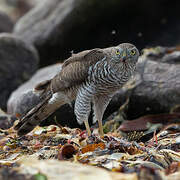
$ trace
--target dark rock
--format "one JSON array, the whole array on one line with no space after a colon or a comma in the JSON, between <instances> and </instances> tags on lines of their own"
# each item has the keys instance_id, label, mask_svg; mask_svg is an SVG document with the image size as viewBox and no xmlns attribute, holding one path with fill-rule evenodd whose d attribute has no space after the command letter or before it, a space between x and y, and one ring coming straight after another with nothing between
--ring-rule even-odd
<instances>
[{"instance_id":1,"label":"dark rock","mask_svg":"<svg viewBox=\"0 0 180 180\"><path fill-rule=\"evenodd\" d=\"M0 28L0 33L3 32L11 32L13 29L14 24L13 24L12 20L7 16L9 15L4 14L6 13L0 12L0 23L1 21Z\"/></svg>"},{"instance_id":2,"label":"dark rock","mask_svg":"<svg viewBox=\"0 0 180 180\"><path fill-rule=\"evenodd\" d=\"M31 91L26 92L26 89L25 91L21 91L19 95L18 92L19 94L19 87L17 91L16 89L16 91L12 93L8 102L7 109L8 113L11 114L16 115L16 114L20 117L25 114L36 105L40 102L39 96L33 93L33 91L29 90Z\"/></svg>"},{"instance_id":3,"label":"dark rock","mask_svg":"<svg viewBox=\"0 0 180 180\"><path fill-rule=\"evenodd\" d=\"M10 93L14 90L21 84L25 81L29 79L36 70L38 66L39 58L36 50L31 46L25 43L21 40L17 38L10 34L6 34L4 33L0 35L0 65L1 63L0 70L0 85L1 83L0 90L0 107L4 109L6 108L6 104L9 97Z\"/></svg>"},{"instance_id":4,"label":"dark rock","mask_svg":"<svg viewBox=\"0 0 180 180\"><path fill-rule=\"evenodd\" d=\"M9 115L4 112L0 109L0 129L6 129L10 128L13 124L16 119L17 121L17 118L15 116Z\"/></svg>"},{"instance_id":5,"label":"dark rock","mask_svg":"<svg viewBox=\"0 0 180 180\"><path fill-rule=\"evenodd\" d=\"M129 0L125 1L113 0L114 1L105 0L102 2L98 0L60 0L62 1L56 0L51 1L49 0L44 0L31 10L23 17L18 21L14 29L14 33L29 43L33 43L37 48L39 50L42 61L40 66L55 63L59 58L64 59L69 56L70 51L74 50L76 52L86 49L91 49L97 47L105 47L123 42L133 42L139 49L146 46L153 45L168 45L173 46L180 42L179 29L180 29L179 18L179 10L180 2L176 0L172 2L168 0L158 1L154 0L148 1L143 1Z\"/></svg>"},{"instance_id":6,"label":"dark rock","mask_svg":"<svg viewBox=\"0 0 180 180\"><path fill-rule=\"evenodd\" d=\"M163 47L159 46L157 47L144 50L147 54L147 57L148 59L153 61L171 64L180 64L180 47L178 46L169 48L167 47Z\"/></svg>"},{"instance_id":7,"label":"dark rock","mask_svg":"<svg viewBox=\"0 0 180 180\"><path fill-rule=\"evenodd\" d=\"M30 10L36 3L32 0L1 0L0 3L0 11L4 12L8 13L7 14L13 22L15 22L22 16Z\"/></svg>"},{"instance_id":8,"label":"dark rock","mask_svg":"<svg viewBox=\"0 0 180 180\"><path fill-rule=\"evenodd\" d=\"M50 79L55 76L56 73L60 71L61 67L61 65L59 64L55 64L41 69L36 72L31 79L22 85L12 93L8 101L7 106L7 113L15 115L17 112L17 114L22 115L26 113L34 106L40 101L38 94L35 94L33 91L33 87L34 89L35 85L42 81L49 79Z\"/></svg>"},{"instance_id":9,"label":"dark rock","mask_svg":"<svg viewBox=\"0 0 180 180\"><path fill-rule=\"evenodd\" d=\"M179 62L175 61L176 63L173 64L173 59L179 59L179 51L173 51L175 52L161 54L160 58L158 55L159 51L155 51L152 47L152 49L146 49L143 55L141 56L140 61L144 61L144 68L142 72L142 68L137 71L141 73L141 83L132 90L127 113L129 119L133 119L146 114L156 114L168 112L174 107L180 104L180 66ZM154 54L152 61L152 54Z\"/></svg>"}]
</instances>

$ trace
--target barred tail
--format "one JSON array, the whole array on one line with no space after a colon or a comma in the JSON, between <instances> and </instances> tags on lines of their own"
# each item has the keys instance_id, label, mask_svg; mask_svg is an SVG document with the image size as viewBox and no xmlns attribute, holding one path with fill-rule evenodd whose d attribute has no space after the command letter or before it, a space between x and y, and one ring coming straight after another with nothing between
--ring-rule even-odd
<instances>
[{"instance_id":1,"label":"barred tail","mask_svg":"<svg viewBox=\"0 0 180 180\"><path fill-rule=\"evenodd\" d=\"M30 132L31 131L45 119L49 116L62 105L65 104L64 97L62 94L63 93L57 93L53 94L53 93L50 89L50 82L45 82L36 86L35 90L43 90L44 87L44 92L43 92L41 97L42 99L42 101L32 109L23 117L21 118L19 123L13 128L16 130L17 130L17 134L20 136L22 136Z\"/></svg>"},{"instance_id":2,"label":"barred tail","mask_svg":"<svg viewBox=\"0 0 180 180\"><path fill-rule=\"evenodd\" d=\"M22 118L18 124L13 128L18 131L19 132L17 132L19 136L20 136L24 135L28 133L32 130L33 130L35 126L36 126L41 123L40 122L46 118L47 118L48 115L46 111L46 107L50 98L53 96L49 93L44 100L32 109L23 117Z\"/></svg>"}]
</instances>

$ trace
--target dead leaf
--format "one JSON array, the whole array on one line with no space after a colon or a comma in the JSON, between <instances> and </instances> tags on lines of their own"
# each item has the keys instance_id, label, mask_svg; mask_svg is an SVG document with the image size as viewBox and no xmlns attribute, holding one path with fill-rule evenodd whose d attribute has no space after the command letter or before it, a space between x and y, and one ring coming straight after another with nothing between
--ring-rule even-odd
<instances>
[{"instance_id":1,"label":"dead leaf","mask_svg":"<svg viewBox=\"0 0 180 180\"><path fill-rule=\"evenodd\" d=\"M97 144L89 144L81 149L81 151L83 154L87 152L91 152L98 148L103 149L101 150L105 149L105 144L103 143L99 143Z\"/></svg>"}]
</instances>

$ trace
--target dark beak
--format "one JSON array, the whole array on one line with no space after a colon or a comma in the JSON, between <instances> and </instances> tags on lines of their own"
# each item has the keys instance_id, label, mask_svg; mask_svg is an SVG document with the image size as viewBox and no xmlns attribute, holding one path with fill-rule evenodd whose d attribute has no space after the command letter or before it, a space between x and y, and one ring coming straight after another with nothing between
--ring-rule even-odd
<instances>
[{"instance_id":1,"label":"dark beak","mask_svg":"<svg viewBox=\"0 0 180 180\"><path fill-rule=\"evenodd\" d=\"M122 62L125 62L127 58L127 54L126 50L124 50L122 56Z\"/></svg>"},{"instance_id":2,"label":"dark beak","mask_svg":"<svg viewBox=\"0 0 180 180\"><path fill-rule=\"evenodd\" d=\"M123 56L122 58L122 62L125 62L127 58L125 57L127 56Z\"/></svg>"}]
</instances>

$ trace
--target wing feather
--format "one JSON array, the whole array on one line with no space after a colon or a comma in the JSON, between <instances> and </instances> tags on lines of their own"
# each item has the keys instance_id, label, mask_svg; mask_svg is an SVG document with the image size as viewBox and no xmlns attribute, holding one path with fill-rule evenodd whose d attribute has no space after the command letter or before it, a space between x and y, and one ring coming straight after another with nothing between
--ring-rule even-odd
<instances>
[{"instance_id":1,"label":"wing feather","mask_svg":"<svg viewBox=\"0 0 180 180\"><path fill-rule=\"evenodd\" d=\"M88 75L88 71L90 66L103 59L106 55L102 49L94 49L92 50L88 50L74 55L66 60L62 66L62 69L60 73L55 76L52 80L52 87L54 92L66 90L66 89L79 85L85 81Z\"/></svg>"}]
</instances>

